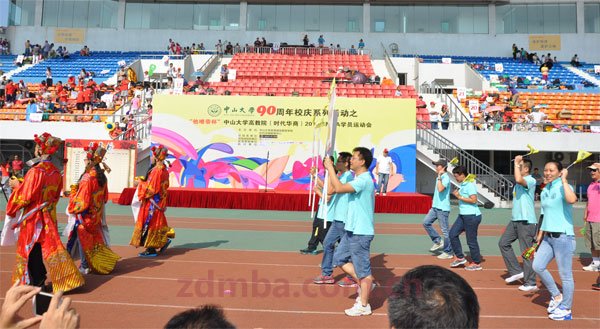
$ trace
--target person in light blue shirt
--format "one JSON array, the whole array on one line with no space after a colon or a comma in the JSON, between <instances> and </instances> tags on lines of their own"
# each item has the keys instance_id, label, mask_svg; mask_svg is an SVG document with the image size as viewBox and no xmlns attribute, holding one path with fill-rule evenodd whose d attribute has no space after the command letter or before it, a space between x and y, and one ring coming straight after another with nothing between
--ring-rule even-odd
<instances>
[{"instance_id":1,"label":"person in light blue shirt","mask_svg":"<svg viewBox=\"0 0 600 329\"><path fill-rule=\"evenodd\" d=\"M443 252L437 256L440 259L453 259L452 249L449 238L449 227L448 218L450 210L450 177L446 170L448 164L446 160L442 159L432 163L436 168L437 175L435 183L432 208L428 212L423 221L423 225L434 245L430 249L431 252L435 252L442 248ZM443 240L433 226L433 224L437 219L442 230Z\"/></svg>"},{"instance_id":2,"label":"person in light blue shirt","mask_svg":"<svg viewBox=\"0 0 600 329\"><path fill-rule=\"evenodd\" d=\"M342 194L334 193L331 198L330 203L332 206L328 212L327 233L323 242L323 257L321 265L321 275L313 279L314 284L332 284L336 281L332 275L333 271L333 259L335 244L340 241L345 232L345 224L348 214L349 194ZM340 182L343 184L349 183L353 178L352 172L350 170L350 160L352 154L345 152L340 152L336 164L336 168ZM331 186L327 189L332 189ZM319 185L321 184L319 179Z\"/></svg>"},{"instance_id":3,"label":"person in light blue shirt","mask_svg":"<svg viewBox=\"0 0 600 329\"><path fill-rule=\"evenodd\" d=\"M326 160L324 164L329 173L329 178L335 192L339 194L349 193L348 208L348 213L345 224L345 233L334 253L334 265L338 266L346 273L352 276L355 281L359 283L359 295L353 307L344 311L347 316L360 316L372 314L369 302L369 296L374 283L374 279L371 272L370 257L370 246L374 236L374 226L373 222L374 216L375 190L372 176L368 169L373 161L373 155L369 149L362 147L356 147L350 160L350 167L356 177L350 182L343 185L335 173L332 160Z\"/></svg>"},{"instance_id":4,"label":"person in light blue shirt","mask_svg":"<svg viewBox=\"0 0 600 329\"><path fill-rule=\"evenodd\" d=\"M312 227L311 236L307 244L307 248L299 250L301 254L317 255L318 251L317 248L320 242L324 247L324 240L327 234L327 232L330 226L324 224L325 214L325 209L327 209L327 219L330 223L334 217L333 209L334 209L332 201L329 196L322 194L323 182L319 179L317 179L317 184L315 191L320 198L317 212L314 217ZM313 169L311 169L311 174L314 175ZM329 195L332 192L328 191ZM332 160L333 157L329 156Z\"/></svg>"},{"instance_id":5,"label":"person in light blue shirt","mask_svg":"<svg viewBox=\"0 0 600 329\"><path fill-rule=\"evenodd\" d=\"M39 108L35 100L36 99L31 99L30 103L27 105L26 110L26 121L30 121L30 114L35 113L37 113Z\"/></svg>"},{"instance_id":6,"label":"person in light blue shirt","mask_svg":"<svg viewBox=\"0 0 600 329\"><path fill-rule=\"evenodd\" d=\"M475 183L466 181L467 171L464 166L458 166L453 169L453 174L455 178L460 185L459 189L454 191L453 194L459 201L459 214L452 227L449 232L449 236L452 247L456 257L454 261L451 263L451 267L458 267L467 263L459 238L460 234L464 231L466 235L467 243L471 256L472 262L465 267L466 270L473 271L477 271L482 270L480 250L477 238L478 232L478 227L482 219L481 213L477 204L477 191Z\"/></svg>"},{"instance_id":7,"label":"person in light blue shirt","mask_svg":"<svg viewBox=\"0 0 600 329\"><path fill-rule=\"evenodd\" d=\"M531 160L522 158L524 156L516 156L514 160L514 177L516 183L513 190L513 204L511 221L507 225L499 241L498 245L509 275L505 280L506 283L511 283L523 279L524 283L518 289L522 291L529 292L538 290L536 283L536 275L532 268L532 264L530 259L523 259L523 267L521 267L512 247L512 243L518 239L519 242L521 254L532 246L536 237L537 221L534 204L536 187L536 179L530 174L532 166Z\"/></svg>"},{"instance_id":8,"label":"person in light blue shirt","mask_svg":"<svg viewBox=\"0 0 600 329\"><path fill-rule=\"evenodd\" d=\"M542 282L551 294L551 298L547 310L549 318L555 320L571 320L574 288L574 283L572 270L573 256L576 246L573 223L572 206L577 200L573 187L567 182L568 170L563 168L561 162L551 161L544 166L544 176L547 182L541 193L541 204L544 215L537 238L539 245L533 261L533 269L540 277ZM562 284L563 292L561 293L546 266L555 258Z\"/></svg>"}]
</instances>

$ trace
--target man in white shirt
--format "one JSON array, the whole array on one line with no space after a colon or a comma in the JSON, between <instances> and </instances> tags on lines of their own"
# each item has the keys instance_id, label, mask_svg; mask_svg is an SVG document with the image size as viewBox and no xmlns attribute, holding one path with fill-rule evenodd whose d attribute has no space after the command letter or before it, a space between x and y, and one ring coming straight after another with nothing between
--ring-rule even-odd
<instances>
[{"instance_id":1,"label":"man in white shirt","mask_svg":"<svg viewBox=\"0 0 600 329\"><path fill-rule=\"evenodd\" d=\"M532 124L531 126L531 130L534 131L538 131L542 129L542 123L546 121L547 119L547 115L541 111L540 110L540 109L534 107L533 112L528 115L527 117Z\"/></svg>"},{"instance_id":2,"label":"man in white shirt","mask_svg":"<svg viewBox=\"0 0 600 329\"><path fill-rule=\"evenodd\" d=\"M382 193L383 197L386 195L388 182L390 175L393 175L395 171L395 167L393 163L392 159L389 155L389 150L384 148L383 155L377 158L377 162L374 174L378 176L378 183L376 191L376 194Z\"/></svg>"},{"instance_id":3,"label":"man in white shirt","mask_svg":"<svg viewBox=\"0 0 600 329\"><path fill-rule=\"evenodd\" d=\"M439 111L436 107L436 103L433 101L431 101L430 104L429 112L429 116L431 124L431 129L438 129L438 123L440 120L440 116Z\"/></svg>"}]
</instances>

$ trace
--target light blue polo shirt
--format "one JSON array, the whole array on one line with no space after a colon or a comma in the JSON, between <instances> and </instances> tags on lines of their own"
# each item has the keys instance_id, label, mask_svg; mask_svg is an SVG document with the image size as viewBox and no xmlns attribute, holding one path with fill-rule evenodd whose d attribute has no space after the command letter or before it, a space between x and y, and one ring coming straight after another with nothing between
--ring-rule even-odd
<instances>
[{"instance_id":1,"label":"light blue polo shirt","mask_svg":"<svg viewBox=\"0 0 600 329\"><path fill-rule=\"evenodd\" d=\"M530 174L522 178L525 180L527 187L517 183L513 189L513 198L512 221L526 221L530 224L536 224L537 222L535 211L534 201L536 185L536 180Z\"/></svg>"},{"instance_id":2,"label":"light blue polo shirt","mask_svg":"<svg viewBox=\"0 0 600 329\"><path fill-rule=\"evenodd\" d=\"M334 203L334 220L344 222L345 224L348 214L348 209L350 193L339 193L334 195L333 201ZM353 175L351 171L347 171L341 175L339 179L342 184L348 183L353 180Z\"/></svg>"},{"instance_id":3,"label":"light blue polo shirt","mask_svg":"<svg viewBox=\"0 0 600 329\"><path fill-rule=\"evenodd\" d=\"M355 191L355 193L349 193L348 215L344 230L353 232L356 235L374 235L374 225L373 221L374 215L374 208L375 198L373 181L368 171L357 176L349 183Z\"/></svg>"},{"instance_id":4,"label":"light blue polo shirt","mask_svg":"<svg viewBox=\"0 0 600 329\"><path fill-rule=\"evenodd\" d=\"M542 225L541 230L548 232L564 233L571 236L574 235L572 212L572 204L569 204L565 199L565 194L562 181L559 177L546 185L541 194L541 203L544 215L544 219ZM571 189L574 188L570 185Z\"/></svg>"},{"instance_id":5,"label":"light blue polo shirt","mask_svg":"<svg viewBox=\"0 0 600 329\"><path fill-rule=\"evenodd\" d=\"M334 220L335 212L334 199L335 195L333 195L329 202L328 204L327 202L327 222L331 222ZM325 215L325 209L326 207L324 205L326 201L326 197L324 194L324 196L320 198L318 211L317 212L317 218L324 219Z\"/></svg>"},{"instance_id":6,"label":"light blue polo shirt","mask_svg":"<svg viewBox=\"0 0 600 329\"><path fill-rule=\"evenodd\" d=\"M439 209L443 211L450 211L450 197L449 199L450 191L450 178L448 173L445 173L440 176L440 178L436 178L433 198L433 202L432 207ZM443 192L439 192L437 187L438 183L438 179L440 179L442 184L445 188Z\"/></svg>"},{"instance_id":7,"label":"light blue polo shirt","mask_svg":"<svg viewBox=\"0 0 600 329\"><path fill-rule=\"evenodd\" d=\"M475 204L467 203L459 199L459 215L481 215L479 208L475 202ZM460 186L459 193L461 197L468 198L472 195L477 195L477 191L475 183L469 182L463 182Z\"/></svg>"}]
</instances>

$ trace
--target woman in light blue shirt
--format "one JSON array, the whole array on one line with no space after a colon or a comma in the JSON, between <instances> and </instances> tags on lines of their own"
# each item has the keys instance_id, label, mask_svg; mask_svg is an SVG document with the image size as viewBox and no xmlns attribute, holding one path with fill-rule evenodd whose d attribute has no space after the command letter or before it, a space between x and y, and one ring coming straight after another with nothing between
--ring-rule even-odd
<instances>
[{"instance_id":1,"label":"woman in light blue shirt","mask_svg":"<svg viewBox=\"0 0 600 329\"><path fill-rule=\"evenodd\" d=\"M569 185L567 179L568 171L562 167L561 163L554 161L546 162L544 173L547 184L541 194L541 203L544 216L537 239L539 246L533 262L533 268L551 294L552 298L547 309L550 319L557 320L572 320L571 309L573 299L574 285L572 270L572 259L576 246L573 225L572 206L577 200L573 187ZM564 292L561 293L547 267L548 263L555 257Z\"/></svg>"}]
</instances>

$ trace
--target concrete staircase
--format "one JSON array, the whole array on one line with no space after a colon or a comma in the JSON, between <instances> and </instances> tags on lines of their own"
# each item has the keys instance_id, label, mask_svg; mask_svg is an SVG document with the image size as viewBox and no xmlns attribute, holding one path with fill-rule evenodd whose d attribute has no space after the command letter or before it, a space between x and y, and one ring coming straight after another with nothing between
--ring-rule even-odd
<instances>
[{"instance_id":1,"label":"concrete staircase","mask_svg":"<svg viewBox=\"0 0 600 329\"><path fill-rule=\"evenodd\" d=\"M589 74L579 69L574 67L569 64L562 64L565 68L583 78L584 79L589 81L593 83L597 86L600 87L600 80Z\"/></svg>"},{"instance_id":2,"label":"concrete staircase","mask_svg":"<svg viewBox=\"0 0 600 329\"><path fill-rule=\"evenodd\" d=\"M454 144L433 130L427 129L417 129L417 160L433 171L436 169L431 162L441 159L449 160L455 157L459 158L459 163L467 168L468 172L476 175L476 181L479 203L485 205L493 204L494 207L507 208L511 206L510 197L513 184L494 170ZM456 187L459 184L452 178L452 182ZM448 169L452 169L451 165Z\"/></svg>"}]
</instances>

